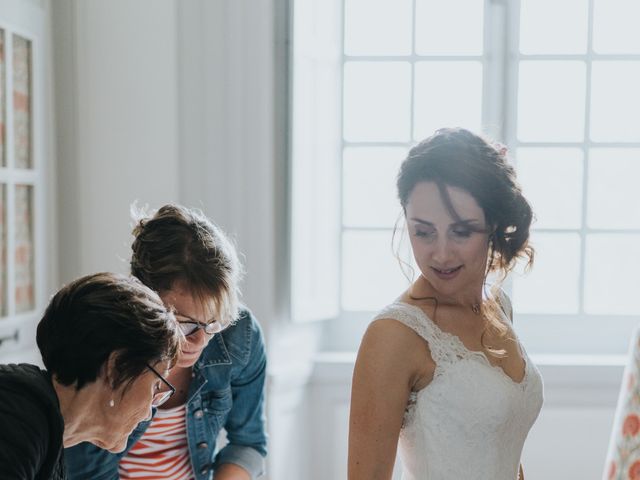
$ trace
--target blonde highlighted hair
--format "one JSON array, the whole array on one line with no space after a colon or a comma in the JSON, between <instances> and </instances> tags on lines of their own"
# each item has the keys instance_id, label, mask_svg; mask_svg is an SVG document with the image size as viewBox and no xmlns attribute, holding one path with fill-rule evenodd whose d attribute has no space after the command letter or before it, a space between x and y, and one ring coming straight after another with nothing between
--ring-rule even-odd
<instances>
[{"instance_id":1,"label":"blonde highlighted hair","mask_svg":"<svg viewBox=\"0 0 640 480\"><path fill-rule=\"evenodd\" d=\"M240 292L239 285L243 272L235 247L222 230L214 224L199 210L191 209L179 205L167 204L151 214L135 206L131 206L131 214L134 221L131 265L131 273L141 280L144 284L159 292L167 291L177 286L185 288L195 297L204 302L213 299L218 320L224 328L234 323L238 316Z\"/></svg>"}]
</instances>

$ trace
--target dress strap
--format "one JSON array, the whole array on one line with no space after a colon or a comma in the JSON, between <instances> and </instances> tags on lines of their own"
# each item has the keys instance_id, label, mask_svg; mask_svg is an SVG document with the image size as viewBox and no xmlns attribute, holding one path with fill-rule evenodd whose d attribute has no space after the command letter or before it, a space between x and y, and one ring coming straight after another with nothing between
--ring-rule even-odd
<instances>
[{"instance_id":1,"label":"dress strap","mask_svg":"<svg viewBox=\"0 0 640 480\"><path fill-rule=\"evenodd\" d=\"M500 288L497 294L497 301L499 306L502 310L506 317L508 321L508 323L512 323L513 309L511 301L509 297L504 290Z\"/></svg>"},{"instance_id":2,"label":"dress strap","mask_svg":"<svg viewBox=\"0 0 640 480\"><path fill-rule=\"evenodd\" d=\"M438 364L452 363L465 356L467 352L461 342L457 341L457 337L442 332L439 328L419 307L402 302L395 302L381 310L374 318L373 321L381 319L393 319L405 325L413 330L428 343L431 355L434 361Z\"/></svg>"}]
</instances>

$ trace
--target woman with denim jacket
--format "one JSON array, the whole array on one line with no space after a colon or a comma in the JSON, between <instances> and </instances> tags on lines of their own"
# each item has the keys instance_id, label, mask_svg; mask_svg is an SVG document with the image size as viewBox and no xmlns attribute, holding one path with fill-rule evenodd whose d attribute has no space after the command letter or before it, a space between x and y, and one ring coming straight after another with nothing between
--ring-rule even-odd
<instances>
[{"instance_id":1,"label":"woman with denim jacket","mask_svg":"<svg viewBox=\"0 0 640 480\"><path fill-rule=\"evenodd\" d=\"M176 389L174 396L158 410L150 421L140 423L129 437L126 450L120 454L113 454L85 442L65 451L69 479L110 480L114 479L247 480L256 478L263 473L266 444L264 409L264 388L266 368L265 348L261 329L253 315L238 303L238 288L241 266L233 246L222 232L200 212L173 205L165 205L152 216L138 215L132 247L131 272L144 283L158 292L165 304L173 310L186 339L179 360L167 378ZM226 432L227 443L218 451L215 444L222 429Z\"/></svg>"}]
</instances>

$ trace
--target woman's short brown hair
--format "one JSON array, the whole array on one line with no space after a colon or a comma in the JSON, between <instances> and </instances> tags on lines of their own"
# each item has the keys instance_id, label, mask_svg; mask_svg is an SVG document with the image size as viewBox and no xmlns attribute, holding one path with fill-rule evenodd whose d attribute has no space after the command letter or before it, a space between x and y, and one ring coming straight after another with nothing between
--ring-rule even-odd
<instances>
[{"instance_id":1,"label":"woman's short brown hair","mask_svg":"<svg viewBox=\"0 0 640 480\"><path fill-rule=\"evenodd\" d=\"M236 320L239 306L239 286L242 270L235 248L224 232L210 221L201 211L170 204L162 207L152 215L140 210L132 208L132 215L136 223L133 229L134 240L132 244L131 273L140 279L146 285L159 292L167 291L180 284L187 289L195 296L203 301L212 298L220 321L223 326L228 326Z\"/></svg>"},{"instance_id":2,"label":"woman's short brown hair","mask_svg":"<svg viewBox=\"0 0 640 480\"><path fill-rule=\"evenodd\" d=\"M172 313L166 309L158 295L134 277L108 273L98 273L77 279L64 287L54 295L37 327L36 341L46 369L59 382L65 385L73 385L78 389L96 380L112 353L116 353L115 366L111 379L111 387L116 388L122 384L128 384L145 371L148 365L163 361L173 364L177 356L182 338Z\"/></svg>"}]
</instances>

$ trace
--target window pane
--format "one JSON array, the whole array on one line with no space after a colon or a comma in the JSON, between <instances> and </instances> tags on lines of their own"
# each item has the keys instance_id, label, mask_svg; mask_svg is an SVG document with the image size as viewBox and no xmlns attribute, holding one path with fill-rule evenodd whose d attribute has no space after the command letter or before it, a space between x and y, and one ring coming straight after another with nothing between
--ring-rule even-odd
<instances>
[{"instance_id":1,"label":"window pane","mask_svg":"<svg viewBox=\"0 0 640 480\"><path fill-rule=\"evenodd\" d=\"M6 166L6 147L5 136L6 114L6 101L5 97L6 85L6 73L5 50L5 31L0 29L0 167Z\"/></svg>"},{"instance_id":2,"label":"window pane","mask_svg":"<svg viewBox=\"0 0 640 480\"><path fill-rule=\"evenodd\" d=\"M640 204L638 200L638 179L640 179L640 149L595 148L590 150L589 157L588 199L587 221L590 228L630 229L640 227ZM640 292L640 282L638 288ZM639 244L636 248L640 248Z\"/></svg>"},{"instance_id":3,"label":"window pane","mask_svg":"<svg viewBox=\"0 0 640 480\"><path fill-rule=\"evenodd\" d=\"M18 168L32 168L31 121L31 42L19 36L13 35L13 92L15 159L15 166Z\"/></svg>"},{"instance_id":4,"label":"window pane","mask_svg":"<svg viewBox=\"0 0 640 480\"><path fill-rule=\"evenodd\" d=\"M33 225L34 220L33 203L33 187L25 185L16 185L15 190L15 289L16 314L34 309L35 305L34 298L34 248Z\"/></svg>"},{"instance_id":5,"label":"window pane","mask_svg":"<svg viewBox=\"0 0 640 480\"><path fill-rule=\"evenodd\" d=\"M343 159L343 222L345 226L370 227L381 227L392 228L402 210L396 192L396 179L400 164L406 156L407 150L400 148L358 148L345 148Z\"/></svg>"},{"instance_id":6,"label":"window pane","mask_svg":"<svg viewBox=\"0 0 640 480\"><path fill-rule=\"evenodd\" d=\"M410 134L410 108L411 68L408 62L346 62L344 69L344 138L348 141L408 141Z\"/></svg>"},{"instance_id":7,"label":"window pane","mask_svg":"<svg viewBox=\"0 0 640 480\"><path fill-rule=\"evenodd\" d=\"M522 141L582 141L584 137L586 67L583 61L522 61L520 65L518 99L518 138Z\"/></svg>"},{"instance_id":8,"label":"window pane","mask_svg":"<svg viewBox=\"0 0 640 480\"><path fill-rule=\"evenodd\" d=\"M7 294L7 235L6 188L6 184L0 184L0 316L6 316L7 312L7 303L8 299Z\"/></svg>"},{"instance_id":9,"label":"window pane","mask_svg":"<svg viewBox=\"0 0 640 480\"><path fill-rule=\"evenodd\" d=\"M409 286L409 280L403 276L402 271L392 249L392 231L386 231L380 232L348 231L343 234L343 253L342 304L344 310L376 311L392 301Z\"/></svg>"},{"instance_id":10,"label":"window pane","mask_svg":"<svg viewBox=\"0 0 640 480\"><path fill-rule=\"evenodd\" d=\"M590 136L592 140L605 142L626 141L640 142L640 130L637 126L640 122L640 96L638 89L640 82L640 61L594 61L592 67L591 118Z\"/></svg>"},{"instance_id":11,"label":"window pane","mask_svg":"<svg viewBox=\"0 0 640 480\"><path fill-rule=\"evenodd\" d=\"M532 238L532 244L536 251L535 262L531 271L526 275L521 267L513 275L513 285L514 307L519 313L566 314L578 313L579 307L580 245L581 241L579 234L533 233Z\"/></svg>"},{"instance_id":12,"label":"window pane","mask_svg":"<svg viewBox=\"0 0 640 480\"><path fill-rule=\"evenodd\" d=\"M473 131L480 131L482 116L482 63L473 61L461 62L450 62L433 61L429 62L417 62L415 68L414 131L414 139L419 140L431 135L436 129L444 127L459 126L467 128Z\"/></svg>"},{"instance_id":13,"label":"window pane","mask_svg":"<svg viewBox=\"0 0 640 480\"><path fill-rule=\"evenodd\" d=\"M587 52L588 10L589 4L588 0L521 0L520 41L520 51L524 54L581 54Z\"/></svg>"},{"instance_id":14,"label":"window pane","mask_svg":"<svg viewBox=\"0 0 640 480\"><path fill-rule=\"evenodd\" d=\"M640 269L640 235L634 234L593 234L587 236L586 246L585 285L585 311L590 314L640 314L640 303L638 299L639 286L637 273Z\"/></svg>"},{"instance_id":15,"label":"window pane","mask_svg":"<svg viewBox=\"0 0 640 480\"><path fill-rule=\"evenodd\" d=\"M594 0L593 50L601 54L640 54L640 30L637 25L640 18L640 3L636 0Z\"/></svg>"},{"instance_id":16,"label":"window pane","mask_svg":"<svg viewBox=\"0 0 640 480\"><path fill-rule=\"evenodd\" d=\"M518 148L517 153L517 162L518 178L522 186L526 198L531 202L536 219L533 227L540 228L571 228L580 229L582 221L583 151L576 148Z\"/></svg>"},{"instance_id":17,"label":"window pane","mask_svg":"<svg viewBox=\"0 0 640 480\"><path fill-rule=\"evenodd\" d=\"M429 0L416 0L416 53L420 55L481 55L483 51L484 0L449 0L445 1Z\"/></svg>"},{"instance_id":18,"label":"window pane","mask_svg":"<svg viewBox=\"0 0 640 480\"><path fill-rule=\"evenodd\" d=\"M412 29L412 9L411 0L345 0L345 22L344 31L345 55L411 55Z\"/></svg>"}]
</instances>

